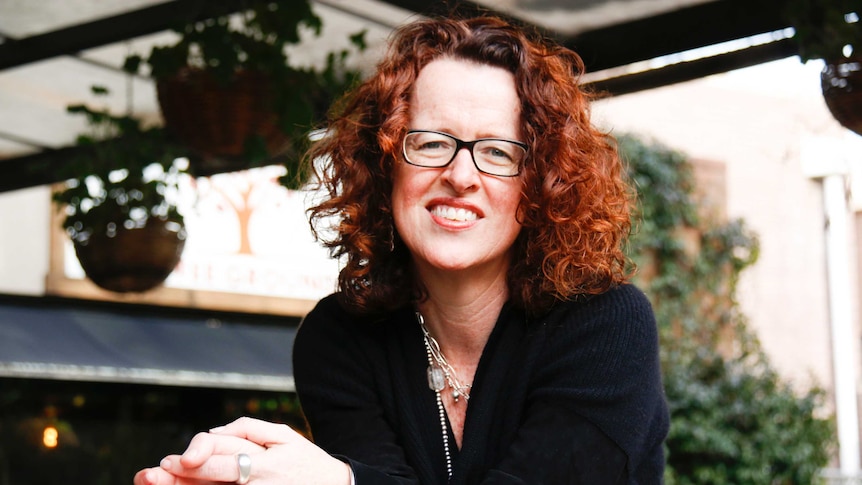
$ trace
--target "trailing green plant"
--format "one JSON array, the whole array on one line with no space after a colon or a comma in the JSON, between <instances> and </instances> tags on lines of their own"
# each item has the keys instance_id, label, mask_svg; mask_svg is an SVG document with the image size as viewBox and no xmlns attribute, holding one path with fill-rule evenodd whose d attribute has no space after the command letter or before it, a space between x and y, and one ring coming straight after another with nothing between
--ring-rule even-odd
<instances>
[{"instance_id":1,"label":"trailing green plant","mask_svg":"<svg viewBox=\"0 0 862 485\"><path fill-rule=\"evenodd\" d=\"M819 417L826 396L817 386L799 393L782 381L749 328L736 300L736 287L740 272L757 261L759 249L757 237L739 220L720 222L699 214L694 194L694 176L685 155L657 144L648 144L631 135L618 137L618 145L638 194L638 214L628 252L642 270L636 280L653 302L660 330L664 384L671 413L671 428L666 444L668 452L666 482L670 485L765 483L770 484L815 484L818 470L827 465L835 443L832 420Z\"/></svg>"},{"instance_id":2,"label":"trailing green plant","mask_svg":"<svg viewBox=\"0 0 862 485\"><path fill-rule=\"evenodd\" d=\"M801 60L805 62L812 59L823 59L828 62L837 60L847 56L847 47L858 56L862 50L862 22L858 21L862 13L862 7L857 0L788 0L783 3L782 15L793 26Z\"/></svg>"},{"instance_id":3,"label":"trailing green plant","mask_svg":"<svg viewBox=\"0 0 862 485\"><path fill-rule=\"evenodd\" d=\"M285 50L287 45L300 43L300 31L304 26L318 34L323 26L320 18L314 14L308 2L300 1L284 2L270 1L246 1L237 10L233 4L213 3L214 16L204 21L180 24L175 30L180 39L173 45L154 47L146 61L151 69L150 75L157 79L173 75L188 67L208 70L223 82L229 82L237 70L250 69L276 74L290 71ZM130 60L138 58L133 55Z\"/></svg>"},{"instance_id":4,"label":"trailing green plant","mask_svg":"<svg viewBox=\"0 0 862 485\"><path fill-rule=\"evenodd\" d=\"M152 217L182 225L183 219L177 208L177 192L179 179L185 168L182 149L169 143L162 129L154 127L145 128L139 120L130 115L115 115L104 109L95 109L81 104L67 107L68 113L86 117L88 131L78 136L77 143L81 150L65 165L64 174L68 178L61 189L54 192L53 201L65 212L63 227L74 242L84 244L97 232L113 236L118 230L144 227ZM108 90L102 87L92 87L93 93L99 96L109 95Z\"/></svg>"},{"instance_id":5,"label":"trailing green plant","mask_svg":"<svg viewBox=\"0 0 862 485\"><path fill-rule=\"evenodd\" d=\"M208 8L215 13L208 20L178 24L173 30L180 38L173 44L153 47L147 56L129 55L124 64L125 71L137 73L143 64L149 67L149 73L156 81L172 78L191 71L205 71L223 86L230 86L241 72L254 72L265 76L273 96L271 107L279 128L295 145L291 151L293 158L303 152L309 131L322 120L330 102L359 80L360 72L347 66L350 57L366 48L365 31L349 35L350 47L329 53L323 66L296 67L289 62L288 47L301 44L303 31L319 37L323 21L314 13L308 0L243 0L237 8L237 2L211 2ZM261 137L255 135L246 140L243 156L252 166L271 161L272 155ZM288 167L289 172L296 173L298 166L292 159Z\"/></svg>"}]
</instances>

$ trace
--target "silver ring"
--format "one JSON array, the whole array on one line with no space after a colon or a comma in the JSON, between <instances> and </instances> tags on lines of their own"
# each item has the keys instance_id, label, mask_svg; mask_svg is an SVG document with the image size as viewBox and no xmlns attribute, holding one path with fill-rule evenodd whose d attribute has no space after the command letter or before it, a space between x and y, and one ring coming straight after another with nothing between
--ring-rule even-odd
<instances>
[{"instance_id":1,"label":"silver ring","mask_svg":"<svg viewBox=\"0 0 862 485\"><path fill-rule=\"evenodd\" d=\"M249 482L251 471L251 459L249 455L244 453L240 453L236 455L236 456L239 473L239 477L236 483L240 485L243 485Z\"/></svg>"}]
</instances>

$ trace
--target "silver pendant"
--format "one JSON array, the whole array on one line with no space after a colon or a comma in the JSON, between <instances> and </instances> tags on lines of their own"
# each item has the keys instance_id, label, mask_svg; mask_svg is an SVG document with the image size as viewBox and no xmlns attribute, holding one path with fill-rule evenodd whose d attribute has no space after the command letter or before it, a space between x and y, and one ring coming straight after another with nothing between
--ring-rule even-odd
<instances>
[{"instance_id":1,"label":"silver pendant","mask_svg":"<svg viewBox=\"0 0 862 485\"><path fill-rule=\"evenodd\" d=\"M444 389L445 385L445 379L443 370L439 367L433 365L429 365L427 372L428 384L429 388L433 391L438 392Z\"/></svg>"}]
</instances>

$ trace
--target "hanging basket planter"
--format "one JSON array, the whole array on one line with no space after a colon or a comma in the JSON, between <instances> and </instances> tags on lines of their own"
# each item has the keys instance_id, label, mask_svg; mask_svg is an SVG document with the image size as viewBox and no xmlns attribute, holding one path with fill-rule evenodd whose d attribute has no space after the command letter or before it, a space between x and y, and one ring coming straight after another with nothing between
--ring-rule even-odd
<instances>
[{"instance_id":1,"label":"hanging basket planter","mask_svg":"<svg viewBox=\"0 0 862 485\"><path fill-rule=\"evenodd\" d=\"M77 257L87 277L101 288L118 293L141 292L150 290L162 284L178 264L185 244L186 232L183 225L173 221L150 218L144 227L128 229L120 226L112 236L105 232L94 233L85 241L73 240Z\"/></svg>"},{"instance_id":2,"label":"hanging basket planter","mask_svg":"<svg viewBox=\"0 0 862 485\"><path fill-rule=\"evenodd\" d=\"M359 78L359 70L348 68L347 61L353 51L365 49L364 31L349 36L351 48L328 52L326 57L312 62L313 67L298 67L288 61L289 47L301 44L305 33L322 34L322 20L315 13L310 0L275 2L268 0L244 0L237 2L209 2L211 17L204 21L189 21L175 27L176 42L151 48L147 55L132 54L126 57L123 69L134 74L142 67L149 67L147 75L155 79L158 99L165 127L171 138L189 149L190 170L193 175L202 176L271 164L284 164L293 184L300 184L305 176L297 167L308 140L308 134L321 120L315 116L315 108L343 92Z\"/></svg>"},{"instance_id":3,"label":"hanging basket planter","mask_svg":"<svg viewBox=\"0 0 862 485\"><path fill-rule=\"evenodd\" d=\"M289 148L289 137L280 129L276 112L272 84L268 75L259 71L241 70L229 81L221 81L207 70L186 68L175 75L160 79L157 84L158 98L166 129L174 138L188 147L197 155L191 159L191 172L198 176L247 168L249 164L248 155L250 148L265 149L264 157L273 157Z\"/></svg>"},{"instance_id":4,"label":"hanging basket planter","mask_svg":"<svg viewBox=\"0 0 862 485\"><path fill-rule=\"evenodd\" d=\"M106 108L98 109L79 104L67 107L70 113L87 117L88 129L78 137L79 153L63 166L60 174L67 180L54 191L52 198L64 215L62 227L73 243L77 257L87 277L102 288L119 293L147 291L161 284L177 265L185 243L184 219L178 207L181 180L187 177L185 151L169 142L161 128L144 128L139 120L128 115L115 115ZM108 95L104 88L93 87L93 94Z\"/></svg>"},{"instance_id":5,"label":"hanging basket planter","mask_svg":"<svg viewBox=\"0 0 862 485\"><path fill-rule=\"evenodd\" d=\"M862 55L842 59L826 63L825 67L821 74L821 86L825 102L835 119L845 127L862 136Z\"/></svg>"}]
</instances>

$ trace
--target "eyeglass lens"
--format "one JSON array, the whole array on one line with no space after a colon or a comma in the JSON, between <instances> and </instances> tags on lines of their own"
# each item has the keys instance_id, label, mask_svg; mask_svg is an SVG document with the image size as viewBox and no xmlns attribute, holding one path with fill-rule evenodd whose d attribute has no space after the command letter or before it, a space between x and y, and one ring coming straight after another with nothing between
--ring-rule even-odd
<instances>
[{"instance_id":1,"label":"eyeglass lens","mask_svg":"<svg viewBox=\"0 0 862 485\"><path fill-rule=\"evenodd\" d=\"M479 170L493 175L506 176L518 175L522 163L526 156L526 149L516 142L498 139L482 139L470 142L465 142L444 133L425 131L410 131L404 141L404 155L408 162L415 165L426 167L442 167L448 165L454 158L461 147L470 149L474 162Z\"/></svg>"}]
</instances>

